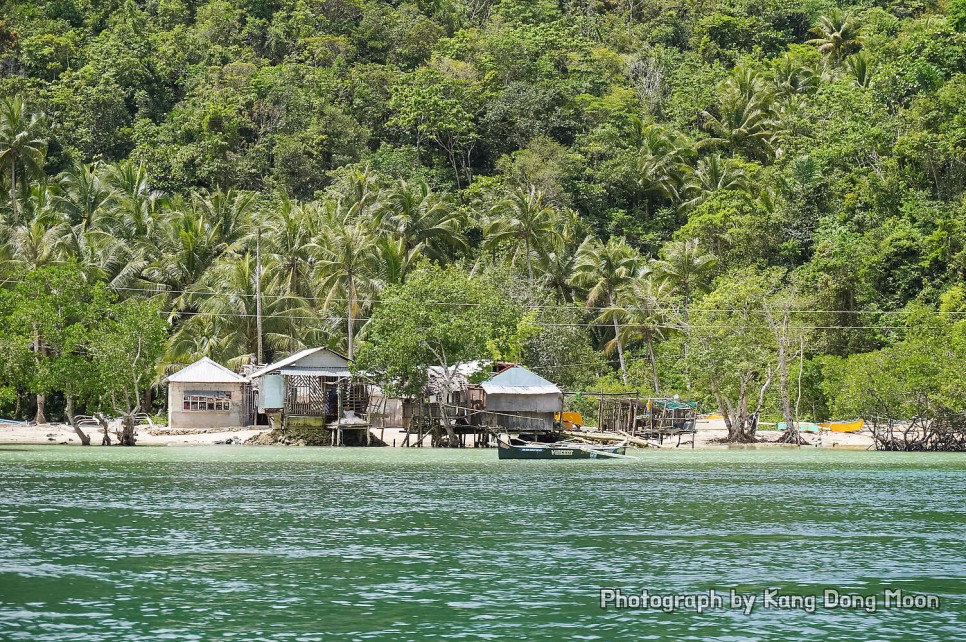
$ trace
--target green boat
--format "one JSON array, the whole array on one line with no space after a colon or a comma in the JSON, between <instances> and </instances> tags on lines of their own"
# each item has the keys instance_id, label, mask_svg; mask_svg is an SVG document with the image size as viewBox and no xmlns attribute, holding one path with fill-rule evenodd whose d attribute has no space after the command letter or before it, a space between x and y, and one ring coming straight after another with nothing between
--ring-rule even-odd
<instances>
[{"instance_id":1,"label":"green boat","mask_svg":"<svg viewBox=\"0 0 966 642\"><path fill-rule=\"evenodd\" d=\"M600 446L582 443L560 442L549 444L528 442L503 435L498 438L498 456L500 460L508 459L602 459L625 458L626 440L610 446Z\"/></svg>"}]
</instances>

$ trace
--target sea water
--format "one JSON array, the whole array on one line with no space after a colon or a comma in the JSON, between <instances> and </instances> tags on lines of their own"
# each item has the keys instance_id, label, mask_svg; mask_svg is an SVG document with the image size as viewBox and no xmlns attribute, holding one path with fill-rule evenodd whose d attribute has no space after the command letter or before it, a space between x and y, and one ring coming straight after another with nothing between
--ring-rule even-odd
<instances>
[{"instance_id":1,"label":"sea water","mask_svg":"<svg viewBox=\"0 0 966 642\"><path fill-rule=\"evenodd\" d=\"M966 632L966 456L797 449L751 450L662 450L633 452L636 461L498 461L494 450L225 447L46 447L0 447L0 640L188 640L775 640L955 640Z\"/></svg>"}]
</instances>

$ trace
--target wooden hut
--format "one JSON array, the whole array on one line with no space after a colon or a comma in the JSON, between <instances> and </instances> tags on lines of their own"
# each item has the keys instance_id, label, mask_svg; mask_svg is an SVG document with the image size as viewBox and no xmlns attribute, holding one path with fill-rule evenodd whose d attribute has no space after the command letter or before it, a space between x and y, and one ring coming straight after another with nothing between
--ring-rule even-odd
<instances>
[{"instance_id":1,"label":"wooden hut","mask_svg":"<svg viewBox=\"0 0 966 642\"><path fill-rule=\"evenodd\" d=\"M556 431L554 415L563 411L563 392L558 386L521 366L517 365L506 369L480 384L479 388L482 392L482 406L489 424L511 432L532 433L552 432Z\"/></svg>"},{"instance_id":2,"label":"wooden hut","mask_svg":"<svg viewBox=\"0 0 966 642\"><path fill-rule=\"evenodd\" d=\"M168 428L173 429L197 429L242 427L251 423L252 406L248 381L242 376L208 358L204 357L165 379L168 389Z\"/></svg>"},{"instance_id":3,"label":"wooden hut","mask_svg":"<svg viewBox=\"0 0 966 642\"><path fill-rule=\"evenodd\" d=\"M303 350L254 372L249 376L257 390L257 408L259 413L264 413L285 428L294 427L319 427L341 431L345 429L368 430L367 414L369 397L367 385L355 379L349 371L347 358L327 348L319 347ZM333 443L341 441L337 437Z\"/></svg>"}]
</instances>

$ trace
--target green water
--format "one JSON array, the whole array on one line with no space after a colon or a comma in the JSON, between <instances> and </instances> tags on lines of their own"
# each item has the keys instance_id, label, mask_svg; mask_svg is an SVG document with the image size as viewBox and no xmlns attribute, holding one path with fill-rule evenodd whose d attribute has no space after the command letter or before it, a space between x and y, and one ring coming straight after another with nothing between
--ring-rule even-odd
<instances>
[{"instance_id":1,"label":"green water","mask_svg":"<svg viewBox=\"0 0 966 642\"><path fill-rule=\"evenodd\" d=\"M963 640L966 623L966 456L801 450L640 452L638 461L583 462L497 461L495 451L358 449L6 447L0 453L0 640L492 640L515 639L574 640ZM775 586L785 593L820 595L825 587L866 595L892 588L940 595L939 610L756 609L748 616L733 608L665 613L653 609L603 610L597 605L601 587L665 594L735 589L744 595Z\"/></svg>"}]
</instances>

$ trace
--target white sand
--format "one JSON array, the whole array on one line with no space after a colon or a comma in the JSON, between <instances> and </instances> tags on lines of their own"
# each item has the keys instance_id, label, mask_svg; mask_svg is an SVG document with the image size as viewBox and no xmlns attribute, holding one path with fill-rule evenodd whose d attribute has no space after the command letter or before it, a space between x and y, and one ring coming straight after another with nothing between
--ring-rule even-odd
<instances>
[{"instance_id":1,"label":"white sand","mask_svg":"<svg viewBox=\"0 0 966 642\"><path fill-rule=\"evenodd\" d=\"M138 426L136 438L137 443L143 445L210 445L230 439L235 440L240 438L243 442L254 435L264 432L267 428L235 430L221 429L193 432L186 434L172 434L162 427L152 429L146 426ZM81 440L70 425L60 423L36 425L0 425L0 444L36 444L81 445ZM102 430L84 430L91 438L91 445L101 445ZM116 435L112 431L110 435L113 443L117 443Z\"/></svg>"},{"instance_id":2,"label":"white sand","mask_svg":"<svg viewBox=\"0 0 966 642\"><path fill-rule=\"evenodd\" d=\"M139 425L137 432L137 443L143 445L212 445L230 440L243 442L253 436L268 431L267 427L240 429L212 429L205 431L195 431L185 434L173 434L164 427L151 428ZM55 444L80 445L80 440L71 426L64 424L46 424L42 425L0 425L0 444ZM867 432L855 433L843 433L824 431L820 433L801 433L805 440L813 447L832 448L867 449L873 445L873 440ZM713 449L733 447L727 444L713 443L726 437L727 431L722 420L711 420L703 419L698 421L694 447L700 449ZM371 431L376 438L381 435L389 447L401 447L407 434L401 429L386 429L382 431L378 428ZM677 437L666 438L660 448L691 448L691 435L684 435L679 446ZM774 431L759 431L758 436L768 442L775 442L781 433ZM88 431L92 445L101 445L101 431ZM423 447L430 447L430 438L427 434L423 441ZM748 445L750 447L769 447L768 443ZM112 442L116 443L116 436L111 433ZM772 447L782 447L776 443Z\"/></svg>"}]
</instances>

